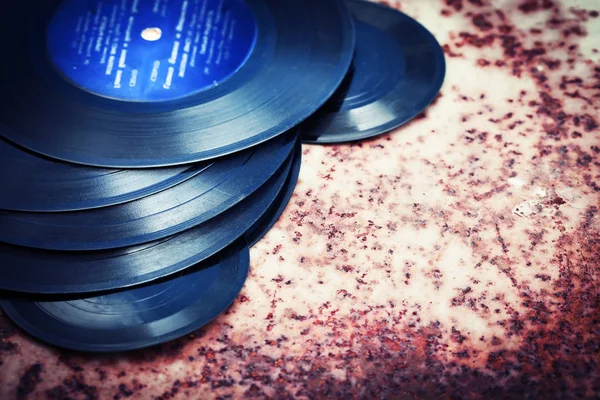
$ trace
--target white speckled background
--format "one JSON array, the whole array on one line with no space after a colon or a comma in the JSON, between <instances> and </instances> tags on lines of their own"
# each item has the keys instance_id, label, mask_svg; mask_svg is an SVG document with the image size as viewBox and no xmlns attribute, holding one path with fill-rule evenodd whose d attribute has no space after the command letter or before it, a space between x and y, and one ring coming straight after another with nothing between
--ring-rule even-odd
<instances>
[{"instance_id":1,"label":"white speckled background","mask_svg":"<svg viewBox=\"0 0 600 400\"><path fill-rule=\"evenodd\" d=\"M600 4L596 1L492 1L476 0L412 1L388 2L426 25L444 46L447 58L447 77L440 97L422 117L390 134L361 144L323 147L305 145L301 178L291 204L274 229L252 251L252 272L240 297L228 312L197 334L158 348L119 356L87 356L60 351L35 342L0 318L0 398L14 398L180 398L496 398L595 398L600 396L600 224L598 210L600 203L600 134L598 111L600 104Z\"/></svg>"}]
</instances>

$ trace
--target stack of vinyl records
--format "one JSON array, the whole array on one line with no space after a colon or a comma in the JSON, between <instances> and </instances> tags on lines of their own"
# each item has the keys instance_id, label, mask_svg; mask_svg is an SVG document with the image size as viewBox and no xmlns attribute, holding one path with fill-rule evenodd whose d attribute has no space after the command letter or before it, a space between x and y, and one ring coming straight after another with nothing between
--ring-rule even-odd
<instances>
[{"instance_id":1,"label":"stack of vinyl records","mask_svg":"<svg viewBox=\"0 0 600 400\"><path fill-rule=\"evenodd\" d=\"M249 250L276 223L290 200L300 173L302 143L335 143L359 140L388 132L414 118L434 100L444 79L445 63L439 44L423 26L400 12L371 2L332 0L36 0L4 3L0 27L3 56L0 66L0 293L4 313L31 336L55 346L90 352L125 351L163 343L190 333L213 320L232 303L244 285L250 265Z\"/></svg>"}]
</instances>

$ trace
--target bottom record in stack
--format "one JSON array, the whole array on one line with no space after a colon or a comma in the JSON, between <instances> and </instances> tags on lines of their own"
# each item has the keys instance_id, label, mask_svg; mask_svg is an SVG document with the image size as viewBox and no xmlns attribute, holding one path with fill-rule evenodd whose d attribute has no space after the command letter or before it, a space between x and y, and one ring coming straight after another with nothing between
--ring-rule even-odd
<instances>
[{"instance_id":1,"label":"bottom record in stack","mask_svg":"<svg viewBox=\"0 0 600 400\"><path fill-rule=\"evenodd\" d=\"M243 200L216 217L181 233L141 246L104 251L74 252L42 250L6 244L1 245L2 255L1 280L4 288L22 292L5 292L2 306L5 312L16 324L35 337L50 344L69 349L92 352L108 352L132 350L162 343L185 335L205 325L225 310L237 296L245 283L249 267L249 248L267 233L280 216L292 196L298 177L301 161L300 142L294 134L295 146L288 158L259 188ZM82 289L93 292L82 294L64 294Z\"/></svg>"}]
</instances>

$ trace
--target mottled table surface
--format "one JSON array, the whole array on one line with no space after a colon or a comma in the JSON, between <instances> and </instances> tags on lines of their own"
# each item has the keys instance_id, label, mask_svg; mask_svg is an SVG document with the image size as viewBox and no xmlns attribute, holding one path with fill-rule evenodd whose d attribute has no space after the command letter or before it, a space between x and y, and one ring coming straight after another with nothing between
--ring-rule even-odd
<instances>
[{"instance_id":1,"label":"mottled table surface","mask_svg":"<svg viewBox=\"0 0 600 400\"><path fill-rule=\"evenodd\" d=\"M300 182L292 202L275 228L252 251L251 274L240 297L230 309L209 326L184 339L156 348L124 355L90 356L65 352L37 343L0 317L0 398L140 399L161 398L440 398L589 398L600 396L600 115L600 22L598 1L522 1L448 0L444 2L412 0L388 2L427 25L443 45L447 58L447 77L439 99L420 118L388 135L361 144L323 147L306 145Z\"/></svg>"}]
</instances>

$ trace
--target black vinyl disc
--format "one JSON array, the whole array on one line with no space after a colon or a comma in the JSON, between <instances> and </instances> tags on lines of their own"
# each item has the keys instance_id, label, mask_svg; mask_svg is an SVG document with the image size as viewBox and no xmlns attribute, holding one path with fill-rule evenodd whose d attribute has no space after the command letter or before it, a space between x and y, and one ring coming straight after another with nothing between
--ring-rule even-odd
<instances>
[{"instance_id":1,"label":"black vinyl disc","mask_svg":"<svg viewBox=\"0 0 600 400\"><path fill-rule=\"evenodd\" d=\"M0 121L10 129L0 130L0 136L37 153L74 163L113 168L139 168L174 165L212 159L256 145L291 129L316 111L336 90L349 68L354 48L353 21L343 0L211 0L201 1L172 0L161 6L150 0L37 0L7 3L0 17L0 44L5 54L10 54L10 62L0 62Z\"/></svg>"},{"instance_id":2,"label":"black vinyl disc","mask_svg":"<svg viewBox=\"0 0 600 400\"><path fill-rule=\"evenodd\" d=\"M397 10L372 2L357 0L349 0L347 4L355 21L356 45L353 63L343 83L329 101L318 111L300 126L302 139L306 143L340 143L368 138L387 132L408 122L430 105L439 92L445 78L445 61L443 51L433 35L418 22Z\"/></svg>"},{"instance_id":3,"label":"black vinyl disc","mask_svg":"<svg viewBox=\"0 0 600 400\"><path fill-rule=\"evenodd\" d=\"M0 137L0 182L0 209L30 212L60 212L92 209L120 204L154 194L183 182L199 173L208 166L209 162L199 163L183 166L137 170L121 170L89 167L56 161L45 157L41 157L15 146Z\"/></svg>"},{"instance_id":4,"label":"black vinyl disc","mask_svg":"<svg viewBox=\"0 0 600 400\"><path fill-rule=\"evenodd\" d=\"M167 342L186 335L207 324L224 311L235 299L244 285L249 270L249 251L244 241L240 240L212 258L183 272L179 276L122 291L99 294L89 297L76 297L68 299L35 300L28 298L6 298L1 303L6 315L29 334L52 345L73 350L87 352L117 352L143 348Z\"/></svg>"},{"instance_id":5,"label":"black vinyl disc","mask_svg":"<svg viewBox=\"0 0 600 400\"><path fill-rule=\"evenodd\" d=\"M145 283L171 275L207 259L232 243L243 235L266 213L282 191L291 169L291 164L296 165L301 162L300 142L298 141L291 160L257 191L234 207L219 216L191 229L164 239L136 246L112 250L77 252L69 252L40 250L0 243L0 289L10 291L49 294L85 293L118 289Z\"/></svg>"},{"instance_id":6,"label":"black vinyl disc","mask_svg":"<svg viewBox=\"0 0 600 400\"><path fill-rule=\"evenodd\" d=\"M199 174L188 180L169 189L138 200L114 206L82 211L58 213L32 213L9 211L0 211L0 241L11 244L48 250L81 251L101 250L131 246L156 240L181 232L217 216L249 196L275 174L290 155L297 140L297 132L286 133L250 149L217 159Z\"/></svg>"}]
</instances>

